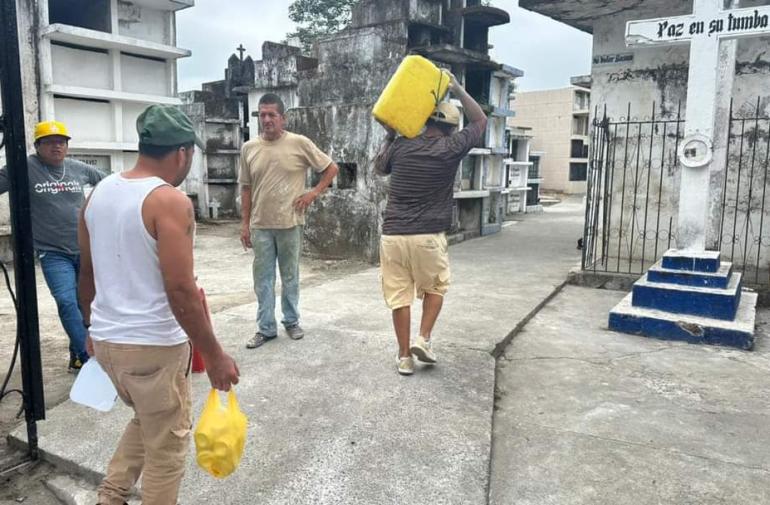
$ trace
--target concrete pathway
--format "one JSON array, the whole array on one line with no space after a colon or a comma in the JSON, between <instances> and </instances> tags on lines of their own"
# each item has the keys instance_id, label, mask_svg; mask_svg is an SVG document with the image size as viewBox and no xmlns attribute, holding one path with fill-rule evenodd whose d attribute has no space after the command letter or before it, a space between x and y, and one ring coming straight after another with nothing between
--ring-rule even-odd
<instances>
[{"instance_id":1,"label":"concrete pathway","mask_svg":"<svg viewBox=\"0 0 770 505\"><path fill-rule=\"evenodd\" d=\"M255 351L242 347L254 330L255 304L242 305L214 315L218 335L239 363L243 380L237 389L243 409L250 419L246 453L238 472L219 482L197 468L191 456L180 500L185 505L210 503L313 504L484 504L488 498L495 374L494 349L561 283L580 257L575 242L582 232L583 208L579 200L552 207L547 212L507 226L501 234L468 242L450 248L454 283L434 335L441 364L432 368L420 368L413 377L400 377L395 371L396 348L389 313L382 302L376 268L302 291L303 325L308 336L297 343L283 337ZM40 424L40 446L46 457L68 471L97 481L106 465L129 414L124 407L102 415L67 402L48 412L48 420ZM199 412L208 390L205 376L195 378L195 411ZM418 309L413 313L413 329L419 320ZM21 441L25 434L19 429L13 436Z\"/></svg>"},{"instance_id":2,"label":"concrete pathway","mask_svg":"<svg viewBox=\"0 0 770 505\"><path fill-rule=\"evenodd\" d=\"M758 312L758 338L754 352L659 341L607 331L607 313L626 293L569 286L532 319L506 350L498 365L498 400L495 413L490 505L547 505L770 504L770 394L770 342L767 338L769 313L766 308Z\"/></svg>"}]
</instances>

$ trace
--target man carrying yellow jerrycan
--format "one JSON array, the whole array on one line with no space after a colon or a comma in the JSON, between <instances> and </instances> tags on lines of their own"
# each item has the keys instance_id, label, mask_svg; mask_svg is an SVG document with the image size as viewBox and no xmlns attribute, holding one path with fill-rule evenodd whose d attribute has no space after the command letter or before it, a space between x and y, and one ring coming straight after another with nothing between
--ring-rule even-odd
<instances>
[{"instance_id":1,"label":"man carrying yellow jerrycan","mask_svg":"<svg viewBox=\"0 0 770 505\"><path fill-rule=\"evenodd\" d=\"M414 374L414 357L429 366L438 362L432 346L432 330L441 310L450 280L449 260L445 233L451 227L454 183L459 162L479 141L486 130L487 118L480 106L464 89L453 76L434 67L439 76L433 88L439 91L433 95L437 101L443 96L442 79L449 79L449 91L460 100L469 122L462 131L457 131L461 114L456 106L448 102L433 103L433 113L429 102L427 112L430 116L421 135L407 124L400 124L403 136L396 138L396 131L385 123L396 125L400 119L396 113L389 119L386 109L375 106L374 114L387 130L387 136L375 161L375 170L382 175L390 175L389 193L384 218L380 250L383 295L387 305L392 311L392 318L398 344L397 371L402 375ZM422 300L422 314L419 333L415 341L411 342L411 324L410 309L415 295ZM411 65L433 65L419 57L409 56L401 68ZM412 85L402 96L416 87ZM407 109L413 114L417 107Z\"/></svg>"},{"instance_id":2,"label":"man carrying yellow jerrycan","mask_svg":"<svg viewBox=\"0 0 770 505\"><path fill-rule=\"evenodd\" d=\"M105 178L94 190L82 210L78 233L81 252L80 297L84 321L91 328L87 348L109 376L122 400L134 410L134 416L127 426L98 491L99 505L124 505L131 489L142 475L142 504L147 505L175 505L184 470L192 426L190 373L191 341L203 357L212 387L226 392L238 383L239 373L237 365L218 343L201 301L193 273L194 212L190 200L176 188L185 178L190 170L196 138L190 119L175 107L152 105L138 117L139 157L134 169Z\"/></svg>"}]
</instances>

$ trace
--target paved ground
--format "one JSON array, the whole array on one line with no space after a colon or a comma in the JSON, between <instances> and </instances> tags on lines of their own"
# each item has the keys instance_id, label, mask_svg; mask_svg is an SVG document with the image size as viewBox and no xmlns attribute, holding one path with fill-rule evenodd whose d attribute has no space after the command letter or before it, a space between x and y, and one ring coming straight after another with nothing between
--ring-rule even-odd
<instances>
[{"instance_id":1,"label":"paved ground","mask_svg":"<svg viewBox=\"0 0 770 505\"><path fill-rule=\"evenodd\" d=\"M239 223L228 222L221 224L198 224L195 256L196 260L196 272L201 283L206 289L211 310L216 313L228 308L253 302L255 298L252 288L251 269L252 253L243 251L238 242ZM57 315L55 304L38 267L36 274L40 332L47 405L50 409L67 398L74 376L67 373L68 342ZM328 261L304 257L301 264L303 286L308 287L370 268L364 263L352 261ZM4 281L0 280L0 373L4 377L12 353L15 336L16 320L11 299L6 290ZM0 435L6 433L20 404L19 398L14 396L0 404ZM20 377L17 373L11 383L11 387L19 387Z\"/></svg>"},{"instance_id":2,"label":"paved ground","mask_svg":"<svg viewBox=\"0 0 770 505\"><path fill-rule=\"evenodd\" d=\"M251 252L244 252L238 243L239 223L226 222L218 224L198 224L196 245L196 271L201 282L206 288L211 310L216 313L232 307L253 302L255 298L251 286ZM41 349L47 408L51 409L67 399L74 377L66 372L67 356L67 340L57 316L55 304L38 269L36 277L40 319ZM20 475L15 472L10 480L0 478L0 505L5 505L4 499L25 498L36 505L46 505L58 503L42 484L41 477L54 470L44 464L39 464ZM370 268L368 264L352 261L329 261L304 257L301 266L303 287L310 287ZM0 292L0 381L4 376L12 353L15 336L16 320L10 297L3 287ZM5 436L20 423L15 417L21 403L18 395L11 395L0 404L0 471L17 462L19 455L8 450L5 444ZM10 384L13 389L19 386L20 379L18 366Z\"/></svg>"},{"instance_id":3,"label":"paved ground","mask_svg":"<svg viewBox=\"0 0 770 505\"><path fill-rule=\"evenodd\" d=\"M766 391L770 378L770 342L767 337L770 314L766 308L758 313L758 341L753 352L658 341L607 331L607 313L625 293L569 286L533 318L507 349L499 362L497 407L495 415L490 504L553 505L770 504L770 397Z\"/></svg>"},{"instance_id":4,"label":"paved ground","mask_svg":"<svg viewBox=\"0 0 770 505\"><path fill-rule=\"evenodd\" d=\"M395 373L396 348L388 313L381 299L376 268L303 290L303 319L308 338L296 343L283 337L254 352L242 348L253 329L254 304L250 303L224 310L213 316L218 335L238 360L244 378L237 390L250 423L247 453L238 472L225 481L217 481L198 470L191 458L181 499L184 504L205 503L214 499L227 503L264 503L268 504L483 503L487 502L494 398L495 361L490 353L533 308L561 284L579 256L574 244L581 231L582 212L579 200L506 227L501 234L460 244L450 249L455 282L435 334L441 361L439 367L420 369L414 377L404 378ZM67 401L49 412L49 420L41 424L41 447L50 459L91 478L102 472L129 412L121 408L107 415L97 415ZM195 378L197 412L207 392L204 377ZM82 439L74 445L73 433L96 434Z\"/></svg>"},{"instance_id":5,"label":"paved ground","mask_svg":"<svg viewBox=\"0 0 770 505\"><path fill-rule=\"evenodd\" d=\"M377 270L369 269L334 279L322 278L303 289L303 316L308 338L296 343L284 337L252 352L241 346L253 329L254 303L240 303L229 289L228 270L211 270L212 293L226 301L213 319L220 336L239 361L244 377L238 391L250 423L247 453L238 472L225 481L217 481L198 470L190 459L181 503L351 504L533 504L573 505L770 503L770 432L767 427L770 405L765 385L770 378L770 342L766 336L770 312L760 310L757 349L751 352L661 342L606 331L607 313L624 293L567 286L528 321L496 363L491 354L554 291L580 256L574 245L581 231L582 209L579 201L550 207L544 215L528 216L496 235L450 248L455 282L435 334L441 363L407 378L395 374L395 344L387 311L380 300ZM66 402L49 412L49 420L41 425L41 445L51 459L74 473L95 480L103 469L128 413L123 407L101 416ZM49 481L49 487L71 503L93 505L93 486L60 478ZM197 411L207 391L204 377L195 377ZM204 259L217 267L216 255Z\"/></svg>"}]
</instances>

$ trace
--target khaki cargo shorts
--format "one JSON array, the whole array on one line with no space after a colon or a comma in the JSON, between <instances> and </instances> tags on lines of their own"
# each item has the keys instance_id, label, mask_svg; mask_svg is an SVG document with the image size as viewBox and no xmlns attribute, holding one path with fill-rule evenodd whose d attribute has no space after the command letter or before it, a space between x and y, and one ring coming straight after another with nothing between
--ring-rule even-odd
<instances>
[{"instance_id":1,"label":"khaki cargo shorts","mask_svg":"<svg viewBox=\"0 0 770 505\"><path fill-rule=\"evenodd\" d=\"M407 235L383 235L381 239L380 252L382 287L385 300L389 308L393 310L412 305L415 295L421 300L426 293L444 296L448 289L450 281L450 273L447 240L444 232L435 234Z\"/></svg>"}]
</instances>

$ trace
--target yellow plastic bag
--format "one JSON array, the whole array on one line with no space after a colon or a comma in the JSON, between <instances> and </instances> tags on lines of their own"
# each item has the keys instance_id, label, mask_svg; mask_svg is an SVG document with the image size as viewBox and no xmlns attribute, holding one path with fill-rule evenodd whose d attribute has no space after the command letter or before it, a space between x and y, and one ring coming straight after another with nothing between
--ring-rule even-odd
<instances>
[{"instance_id":1,"label":"yellow plastic bag","mask_svg":"<svg viewBox=\"0 0 770 505\"><path fill-rule=\"evenodd\" d=\"M436 67L429 59L416 55L410 55L404 59L384 90L375 105L372 112L373 116L381 122L393 128L406 138L414 138L419 134L438 103L443 99L448 90L451 78L449 73Z\"/></svg>"},{"instance_id":2,"label":"yellow plastic bag","mask_svg":"<svg viewBox=\"0 0 770 505\"><path fill-rule=\"evenodd\" d=\"M226 407L222 405L218 392L212 389L205 404L199 421L194 434L196 449L196 457L198 465L216 478L224 478L231 474L238 466L243 453L246 438L247 418L240 410L234 391L231 389L228 394L228 403Z\"/></svg>"}]
</instances>

